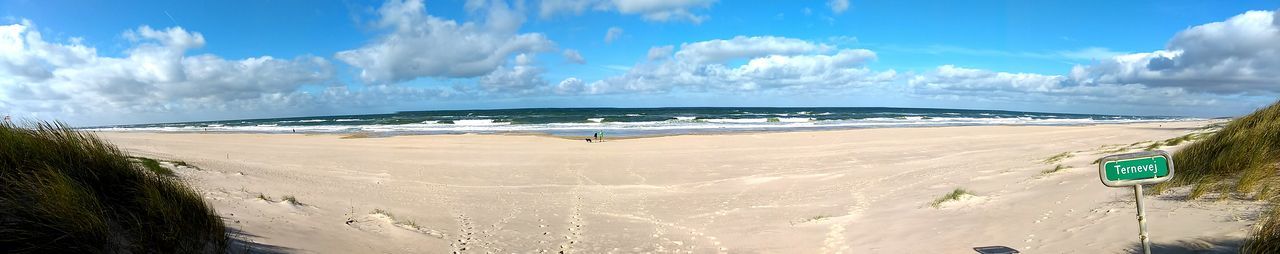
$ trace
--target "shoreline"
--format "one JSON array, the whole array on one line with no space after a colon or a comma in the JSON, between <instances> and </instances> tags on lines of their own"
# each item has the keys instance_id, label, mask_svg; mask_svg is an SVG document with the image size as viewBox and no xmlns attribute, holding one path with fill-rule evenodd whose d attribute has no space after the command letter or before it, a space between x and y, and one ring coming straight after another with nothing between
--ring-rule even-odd
<instances>
[{"instance_id":1,"label":"shoreline","mask_svg":"<svg viewBox=\"0 0 1280 254\"><path fill-rule=\"evenodd\" d=\"M681 136L749 135L774 133L811 132L835 132L872 129L905 129L928 128L978 127L991 126L1026 127L1081 127L1105 125L1127 125L1161 123L1204 122L1212 123L1225 122L1231 119L1211 118L1209 119L1186 119L1113 123L1061 124L991 124L923 126L895 126L823 127L788 127L769 129L753 129L710 131L700 131L681 133L624 135L609 134L606 140L621 140ZM471 135L508 136L535 136L574 140L579 140L592 136L586 135L559 135L554 133L535 131L503 131L481 132L410 132L388 131L382 132L360 131L332 132L280 132L258 131L168 131L146 130L110 130L86 128L80 130L95 133L140 133L163 134L249 134L282 135L337 136L370 135L366 137L350 137L354 138L382 138L402 136L448 136ZM590 130L585 130L581 133L590 133Z\"/></svg>"}]
</instances>

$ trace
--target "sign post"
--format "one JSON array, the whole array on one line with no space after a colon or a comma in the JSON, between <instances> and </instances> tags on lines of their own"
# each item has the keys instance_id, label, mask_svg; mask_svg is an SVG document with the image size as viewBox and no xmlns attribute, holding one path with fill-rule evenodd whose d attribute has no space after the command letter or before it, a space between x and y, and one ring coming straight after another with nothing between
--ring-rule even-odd
<instances>
[{"instance_id":1,"label":"sign post","mask_svg":"<svg viewBox=\"0 0 1280 254\"><path fill-rule=\"evenodd\" d=\"M1166 181L1174 177L1174 169L1172 157L1166 151L1156 150L1141 152L1106 156L1098 160L1100 180L1108 187L1133 187L1137 209L1137 216L1139 227L1139 237L1143 247L1143 253L1150 254L1150 241L1147 233L1143 199L1143 184L1152 184Z\"/></svg>"}]
</instances>

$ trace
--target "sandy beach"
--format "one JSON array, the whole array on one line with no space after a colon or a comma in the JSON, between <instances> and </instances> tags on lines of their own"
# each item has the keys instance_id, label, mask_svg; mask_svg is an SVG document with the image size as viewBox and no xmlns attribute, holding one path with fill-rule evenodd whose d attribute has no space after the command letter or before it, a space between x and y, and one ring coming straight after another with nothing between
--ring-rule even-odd
<instances>
[{"instance_id":1,"label":"sandy beach","mask_svg":"<svg viewBox=\"0 0 1280 254\"><path fill-rule=\"evenodd\" d=\"M97 134L136 155L184 161L199 168L178 168L179 176L203 195L253 249L311 253L635 253L973 253L978 246L1008 246L1026 253L1123 253L1139 248L1132 189L1105 187L1098 179L1095 159L1135 143L1168 139L1196 131L1210 121L1175 122L1079 126L994 126L866 129L827 131L668 136L593 143L556 137L520 135L428 135L346 139L342 135L101 132ZM1156 247L1212 249L1236 243L1246 235L1263 202L1175 200L1186 189L1146 198L1150 233ZM975 194L935 206L931 202L959 187ZM1045 160L1065 152L1070 156L1056 163ZM283 200L285 196L296 197L296 203ZM1045 174L1060 164L1066 168ZM1143 150L1144 144L1127 151Z\"/></svg>"}]
</instances>

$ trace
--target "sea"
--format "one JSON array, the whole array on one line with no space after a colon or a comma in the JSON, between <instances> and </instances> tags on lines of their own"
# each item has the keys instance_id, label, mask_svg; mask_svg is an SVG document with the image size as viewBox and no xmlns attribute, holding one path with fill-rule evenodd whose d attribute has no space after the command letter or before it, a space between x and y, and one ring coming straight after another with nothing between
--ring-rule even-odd
<instances>
[{"instance_id":1,"label":"sea","mask_svg":"<svg viewBox=\"0 0 1280 254\"><path fill-rule=\"evenodd\" d=\"M102 126L88 129L96 131L280 133L367 133L390 135L485 133L490 134L515 133L536 133L563 136L591 136L598 131L610 136L635 136L746 132L826 130L835 129L919 127L1006 125L1081 125L1176 121L1195 119L1184 117L1049 113L1012 111L922 108L850 107L680 107L676 108L546 108L412 111L380 114L274 118Z\"/></svg>"}]
</instances>

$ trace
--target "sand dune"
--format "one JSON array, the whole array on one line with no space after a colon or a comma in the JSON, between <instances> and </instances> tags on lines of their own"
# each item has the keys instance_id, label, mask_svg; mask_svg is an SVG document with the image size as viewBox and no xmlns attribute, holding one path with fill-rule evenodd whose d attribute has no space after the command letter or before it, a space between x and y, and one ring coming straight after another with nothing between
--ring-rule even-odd
<instances>
[{"instance_id":1,"label":"sand dune","mask_svg":"<svg viewBox=\"0 0 1280 254\"><path fill-rule=\"evenodd\" d=\"M1137 231L1131 189L1103 187L1091 162L1117 147L1180 136L1208 123L1192 122L1081 126L1002 126L875 129L807 132L674 136L592 143L551 137L491 135L441 135L346 139L333 135L99 133L134 154L184 160L202 169L179 169L179 175L202 193L255 248L324 253L556 252L829 253L973 253L972 247L1002 245L1030 253L1114 253L1135 248ZM1239 201L1176 201L1180 189L1165 196L1148 198L1149 232L1157 245L1211 249L1243 237L1262 203ZM959 187L973 191L974 195L933 207L931 201ZM1065 151L1070 157L1049 164L1044 160ZM1057 172L1041 173L1059 164L1070 167ZM301 204L280 201L284 195L293 195Z\"/></svg>"}]
</instances>

